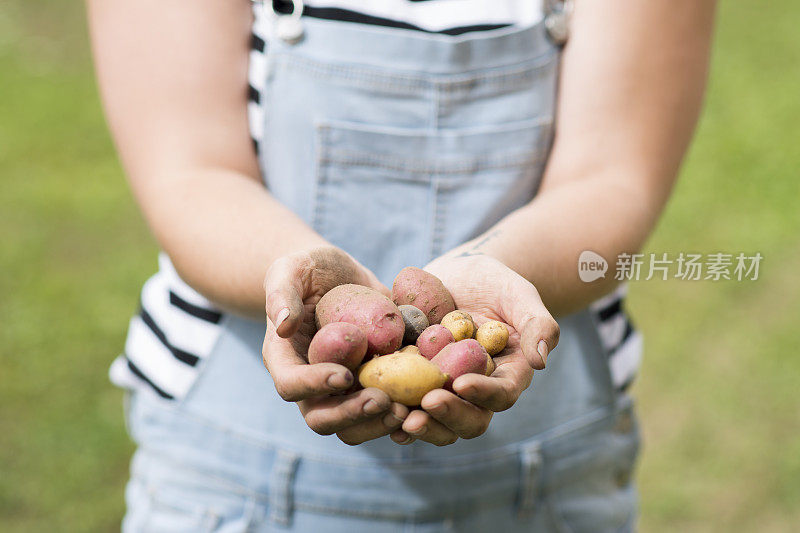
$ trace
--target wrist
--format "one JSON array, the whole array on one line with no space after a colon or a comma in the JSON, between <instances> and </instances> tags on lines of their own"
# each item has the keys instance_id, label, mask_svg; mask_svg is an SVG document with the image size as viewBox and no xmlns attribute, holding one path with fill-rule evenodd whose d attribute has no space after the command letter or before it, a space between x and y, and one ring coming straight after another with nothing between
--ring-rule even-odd
<instances>
[{"instance_id":1,"label":"wrist","mask_svg":"<svg viewBox=\"0 0 800 533\"><path fill-rule=\"evenodd\" d=\"M493 228L487 232L445 253L442 257L451 259L478 256L487 256L504 263L501 251L502 245L503 231L498 228Z\"/></svg>"}]
</instances>

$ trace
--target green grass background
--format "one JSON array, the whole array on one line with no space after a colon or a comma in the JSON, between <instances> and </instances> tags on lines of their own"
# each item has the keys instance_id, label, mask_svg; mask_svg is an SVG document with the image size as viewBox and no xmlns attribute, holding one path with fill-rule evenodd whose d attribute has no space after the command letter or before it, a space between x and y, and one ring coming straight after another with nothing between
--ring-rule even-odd
<instances>
[{"instance_id":1,"label":"green grass background","mask_svg":"<svg viewBox=\"0 0 800 533\"><path fill-rule=\"evenodd\" d=\"M800 522L800 406L798 402L800 330L800 179L800 5L794 0L740 0L721 3L707 106L679 185L648 251L761 252L765 257L758 282L633 282L629 305L647 336L647 354L635 391L643 420L644 452L638 475L642 496L642 531L793 531ZM120 392L107 383L107 366L122 347L128 318L135 311L140 285L154 269L156 248L127 190L104 124L91 71L80 2L6 0L0 10L0 530L11 532L52 531L109 531L118 529L123 510L123 490L132 446L123 429Z\"/></svg>"}]
</instances>

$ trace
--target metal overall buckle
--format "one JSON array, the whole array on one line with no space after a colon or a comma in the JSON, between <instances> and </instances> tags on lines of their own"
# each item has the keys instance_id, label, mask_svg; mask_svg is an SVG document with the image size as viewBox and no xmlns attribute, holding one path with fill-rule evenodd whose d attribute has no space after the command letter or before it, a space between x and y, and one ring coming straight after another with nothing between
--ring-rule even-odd
<instances>
[{"instance_id":1,"label":"metal overall buckle","mask_svg":"<svg viewBox=\"0 0 800 533\"><path fill-rule=\"evenodd\" d=\"M289 44L294 44L300 41L304 34L304 27L301 19L304 8L304 4L303 0L286 0L292 5L292 9L291 13L287 14L278 13L275 9L272 0L252 0L253 3L260 4L262 12L266 12L266 4L268 1L271 5L276 34L280 39Z\"/></svg>"},{"instance_id":2,"label":"metal overall buckle","mask_svg":"<svg viewBox=\"0 0 800 533\"><path fill-rule=\"evenodd\" d=\"M552 42L559 46L563 46L567 41L569 37L570 21L573 10L573 0L545 0L544 4L545 12L545 17L544 22L547 33Z\"/></svg>"}]
</instances>

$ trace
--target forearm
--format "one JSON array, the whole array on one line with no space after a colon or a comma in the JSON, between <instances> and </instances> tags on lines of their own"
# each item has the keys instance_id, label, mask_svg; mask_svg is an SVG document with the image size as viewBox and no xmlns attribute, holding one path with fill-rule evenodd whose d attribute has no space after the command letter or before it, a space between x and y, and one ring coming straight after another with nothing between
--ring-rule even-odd
<instances>
[{"instance_id":1,"label":"forearm","mask_svg":"<svg viewBox=\"0 0 800 533\"><path fill-rule=\"evenodd\" d=\"M181 277L194 288L223 308L259 318L264 316L265 296L263 286L266 271L274 260L286 254L326 244L325 240L288 209L272 197L262 185L247 176L226 169L187 169L182 176L142 181L134 189L147 219L162 248L167 252ZM151 192L145 183L153 183Z\"/></svg>"},{"instance_id":2,"label":"forearm","mask_svg":"<svg viewBox=\"0 0 800 533\"><path fill-rule=\"evenodd\" d=\"M248 131L246 86L251 15L250 3L243 0L136 0L88 0L87 5L98 80L108 121L132 190L162 248L168 253L181 277L201 293L224 308L259 317L265 316L264 276L274 258L325 243L323 239L274 198L261 183L259 169Z\"/></svg>"},{"instance_id":3,"label":"forearm","mask_svg":"<svg viewBox=\"0 0 800 533\"><path fill-rule=\"evenodd\" d=\"M623 176L611 177L599 175L570 183L541 194L531 203L507 216L485 234L452 251L447 255L474 254L482 253L496 258L533 283L537 288L545 304L554 315L562 315L582 308L592 301L612 290L615 284L613 269L618 253L638 251L655 223L662 205L644 190L629 185L636 182ZM605 277L590 283L583 283L578 276L578 258L583 250L591 250L599 254L609 262L609 272Z\"/></svg>"},{"instance_id":4,"label":"forearm","mask_svg":"<svg viewBox=\"0 0 800 533\"><path fill-rule=\"evenodd\" d=\"M553 314L561 314L578 309L613 289L613 275L587 284L580 281L577 271L579 253L588 249L598 253L613 266L619 253L638 251L654 226L668 198L696 124L705 86L715 4L713 0L609 0L605 2L576 1L569 42L562 59L555 141L540 192L531 203L506 217L485 235L459 248L456 254L472 248L494 256L534 283Z\"/></svg>"}]
</instances>

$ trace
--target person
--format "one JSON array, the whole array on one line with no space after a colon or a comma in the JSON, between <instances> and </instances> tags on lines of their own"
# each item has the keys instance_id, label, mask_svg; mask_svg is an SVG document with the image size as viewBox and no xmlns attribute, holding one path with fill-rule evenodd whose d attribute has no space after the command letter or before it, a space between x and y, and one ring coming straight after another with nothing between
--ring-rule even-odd
<instances>
[{"instance_id":1,"label":"person","mask_svg":"<svg viewBox=\"0 0 800 533\"><path fill-rule=\"evenodd\" d=\"M125 531L622 531L635 529L638 496L631 476L640 444L629 388L637 371L642 339L627 317L614 275L583 283L576 273L580 253L588 249L608 260L641 248L666 202L699 115L707 72L714 7L713 0L503 1L313 0L250 5L246 0L87 0L99 84L109 124L135 197L162 249L159 272L146 282L121 356L111 365L111 380L129 390L126 417L137 448L126 493ZM400 268L420 266L442 279L459 306L482 320L494 317L511 325L511 343L492 376L466 375L455 381L453 391L432 390L417 409L398 405L374 387L352 392L353 373L332 363L308 365L303 358L313 326L313 306L326 291L344 282L367 285L385 293Z\"/></svg>"}]
</instances>

